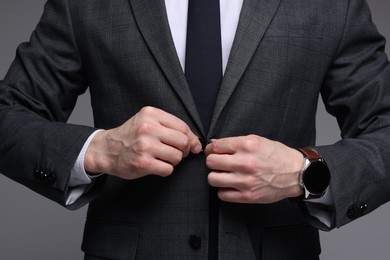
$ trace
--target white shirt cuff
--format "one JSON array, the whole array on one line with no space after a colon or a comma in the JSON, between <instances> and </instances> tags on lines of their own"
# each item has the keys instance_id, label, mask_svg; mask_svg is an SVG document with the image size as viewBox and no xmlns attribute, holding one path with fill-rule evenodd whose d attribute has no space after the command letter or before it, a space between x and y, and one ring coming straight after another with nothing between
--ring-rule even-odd
<instances>
[{"instance_id":1,"label":"white shirt cuff","mask_svg":"<svg viewBox=\"0 0 390 260\"><path fill-rule=\"evenodd\" d=\"M321 197L317 199L306 200L306 207L308 211L309 214L313 217L314 217L329 228L332 226L332 219L333 212L325 211L326 210L321 210L321 207L316 207L316 205L333 206L334 206L334 200L329 188L328 188L324 195Z\"/></svg>"},{"instance_id":2,"label":"white shirt cuff","mask_svg":"<svg viewBox=\"0 0 390 260\"><path fill-rule=\"evenodd\" d=\"M87 174L84 167L84 158L87 150L93 138L96 134L98 132L103 130L97 130L89 136L89 137L82 148L72 169L71 168L71 173L68 185L69 187L73 187L82 185L86 185L91 183L91 176L87 175Z\"/></svg>"},{"instance_id":3,"label":"white shirt cuff","mask_svg":"<svg viewBox=\"0 0 390 260\"><path fill-rule=\"evenodd\" d=\"M71 173L68 185L69 186L69 190L66 202L67 207L72 204L78 200L85 192L89 184L91 184L93 178L100 176L101 175L93 176L89 176L86 172L84 166L84 158L87 150L92 140L96 133L103 130L98 130L91 134L84 144L80 152L72 169L71 168Z\"/></svg>"}]
</instances>

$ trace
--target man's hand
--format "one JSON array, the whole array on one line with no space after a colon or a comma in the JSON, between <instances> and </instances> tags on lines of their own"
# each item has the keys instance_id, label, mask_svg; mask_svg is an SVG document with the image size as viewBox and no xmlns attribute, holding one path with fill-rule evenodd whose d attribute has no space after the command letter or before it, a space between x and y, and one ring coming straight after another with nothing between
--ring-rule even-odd
<instances>
[{"instance_id":1,"label":"man's hand","mask_svg":"<svg viewBox=\"0 0 390 260\"><path fill-rule=\"evenodd\" d=\"M91 174L96 173L107 173L125 179L135 179L149 175L169 176L173 172L174 166L178 165L184 157L188 156L190 152L198 154L202 149L201 144L198 138L183 121L176 117L159 109L151 107L146 107L122 125L116 128L99 132L94 137L87 150L84 160L84 166L86 171Z\"/></svg>"},{"instance_id":2,"label":"man's hand","mask_svg":"<svg viewBox=\"0 0 390 260\"><path fill-rule=\"evenodd\" d=\"M219 198L224 201L242 203L272 203L287 198L300 196L303 192L299 184L299 173L303 166L304 160L301 153L278 142L272 141L268 139L253 135L248 136L225 138L212 141L205 149L207 166L211 169L208 179L210 185L219 188L218 193Z\"/></svg>"}]
</instances>

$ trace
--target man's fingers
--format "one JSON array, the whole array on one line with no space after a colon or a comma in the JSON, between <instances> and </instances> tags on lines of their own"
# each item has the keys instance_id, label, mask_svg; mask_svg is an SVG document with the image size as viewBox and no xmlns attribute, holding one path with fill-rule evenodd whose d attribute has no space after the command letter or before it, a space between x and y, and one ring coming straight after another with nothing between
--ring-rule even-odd
<instances>
[{"instance_id":1,"label":"man's fingers","mask_svg":"<svg viewBox=\"0 0 390 260\"><path fill-rule=\"evenodd\" d=\"M227 202L242 203L248 203L248 201L246 201L242 193L239 191L233 188L222 188L218 189L218 197L222 200Z\"/></svg>"},{"instance_id":2,"label":"man's fingers","mask_svg":"<svg viewBox=\"0 0 390 260\"><path fill-rule=\"evenodd\" d=\"M268 197L266 196L260 201L256 201L257 197L251 192L244 192L237 190L233 188L220 188L218 191L218 197L222 200L227 202L240 203L250 204L257 203L267 203L268 201Z\"/></svg>"},{"instance_id":3,"label":"man's fingers","mask_svg":"<svg viewBox=\"0 0 390 260\"><path fill-rule=\"evenodd\" d=\"M210 185L211 186L219 188L226 187L224 188L231 187L235 187L236 185L236 180L237 180L234 174L223 172L210 172L208 176L208 182Z\"/></svg>"},{"instance_id":4,"label":"man's fingers","mask_svg":"<svg viewBox=\"0 0 390 260\"><path fill-rule=\"evenodd\" d=\"M210 145L209 143L206 147L205 152L207 155L212 154L234 154L237 150L237 144L239 137L232 137L230 138L216 139L212 139Z\"/></svg>"},{"instance_id":5,"label":"man's fingers","mask_svg":"<svg viewBox=\"0 0 390 260\"><path fill-rule=\"evenodd\" d=\"M191 131L190 140L190 148L191 152L195 154L199 154L202 150L203 148L201 143L198 137Z\"/></svg>"},{"instance_id":6,"label":"man's fingers","mask_svg":"<svg viewBox=\"0 0 390 260\"><path fill-rule=\"evenodd\" d=\"M189 127L184 121L177 117L160 109L155 109L157 110L153 112L158 113L159 123L166 128L174 130L185 135L189 139L185 142L177 135L171 135L169 139L165 138L165 143L175 146L183 151L184 156L187 156L190 151L196 154L201 152L202 146L197 136L193 133ZM183 146L183 143L185 143L188 145Z\"/></svg>"},{"instance_id":7,"label":"man's fingers","mask_svg":"<svg viewBox=\"0 0 390 260\"><path fill-rule=\"evenodd\" d=\"M154 149L153 154L155 158L165 162L169 163L173 166L175 166L179 164L183 158L183 152L180 150L168 145L159 145Z\"/></svg>"},{"instance_id":8,"label":"man's fingers","mask_svg":"<svg viewBox=\"0 0 390 260\"><path fill-rule=\"evenodd\" d=\"M144 172L144 176L151 175L155 175L163 177L166 177L172 174L174 168L171 163L166 162L158 159L153 159L148 163L150 164L146 169L148 170Z\"/></svg>"}]
</instances>

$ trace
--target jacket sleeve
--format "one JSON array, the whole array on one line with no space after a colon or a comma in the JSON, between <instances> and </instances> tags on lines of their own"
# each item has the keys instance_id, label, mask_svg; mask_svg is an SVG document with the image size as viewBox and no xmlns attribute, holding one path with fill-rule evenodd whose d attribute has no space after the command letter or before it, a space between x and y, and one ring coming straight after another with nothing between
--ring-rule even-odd
<instances>
[{"instance_id":1,"label":"jacket sleeve","mask_svg":"<svg viewBox=\"0 0 390 260\"><path fill-rule=\"evenodd\" d=\"M67 120L71 113L80 94L84 93L88 85L83 69L84 65L78 51L73 36L72 25L68 11L67 1L49 0L45 6L44 12L40 21L32 35L30 41L22 44L18 47L16 57L4 79L0 83L0 172L6 176L55 201L65 206L70 172L84 143L95 129L90 127L66 124ZM100 185L94 186L83 198L68 208L75 209L87 203L93 196L95 189Z\"/></svg>"},{"instance_id":2,"label":"jacket sleeve","mask_svg":"<svg viewBox=\"0 0 390 260\"><path fill-rule=\"evenodd\" d=\"M334 209L322 205L322 210L332 212L332 228L342 226L355 219L369 213L390 199L390 67L388 59L384 51L385 45L385 40L378 32L371 19L371 14L366 2L362 0L356 1L350 0L346 15L344 32L336 55L324 81L321 93L325 105L328 112L336 117L341 130L342 140L333 145L314 147L325 159L331 171L331 181L330 188L334 201ZM313 223L321 229L330 230L313 219Z\"/></svg>"}]
</instances>

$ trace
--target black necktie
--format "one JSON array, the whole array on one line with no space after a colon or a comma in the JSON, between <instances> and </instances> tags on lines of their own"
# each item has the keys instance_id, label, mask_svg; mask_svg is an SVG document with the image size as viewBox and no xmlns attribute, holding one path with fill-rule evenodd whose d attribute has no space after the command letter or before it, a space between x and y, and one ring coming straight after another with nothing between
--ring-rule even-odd
<instances>
[{"instance_id":1,"label":"black necktie","mask_svg":"<svg viewBox=\"0 0 390 260\"><path fill-rule=\"evenodd\" d=\"M206 134L208 134L212 116L215 104L222 78L222 53L221 40L220 9L219 0L189 0L188 12L185 72L186 78L190 88ZM217 259L218 251L218 200L215 188L210 187L209 204L209 242L208 259L213 260Z\"/></svg>"},{"instance_id":2,"label":"black necktie","mask_svg":"<svg viewBox=\"0 0 390 260\"><path fill-rule=\"evenodd\" d=\"M220 16L220 11L219 0L189 0L188 12L187 35L185 71L186 78L190 88L200 116L206 135L208 132L212 116L222 77L222 60L221 39Z\"/></svg>"}]
</instances>

